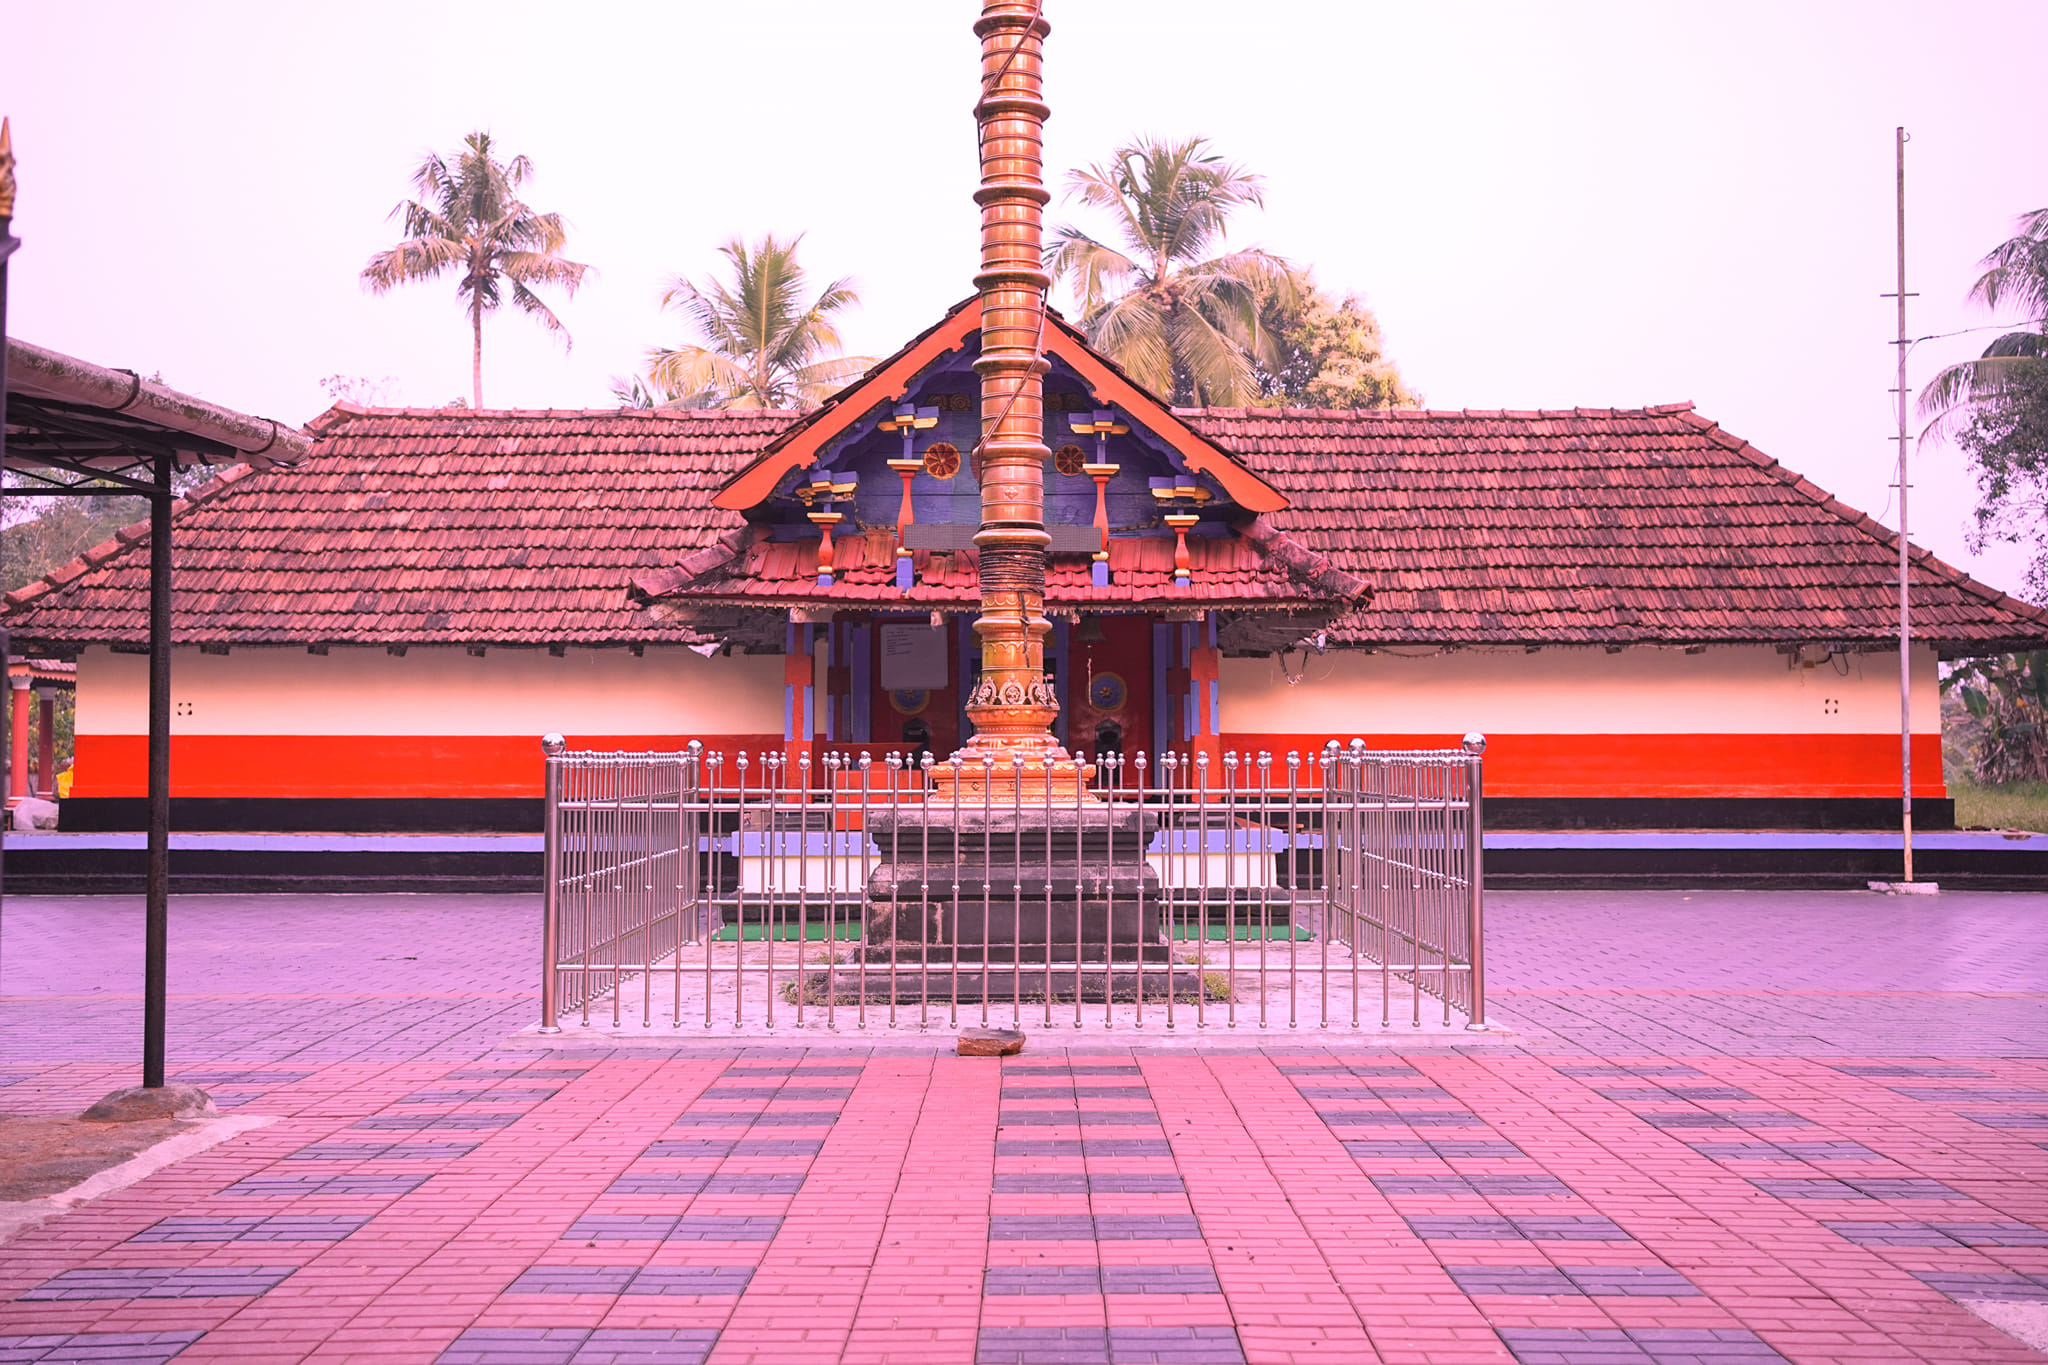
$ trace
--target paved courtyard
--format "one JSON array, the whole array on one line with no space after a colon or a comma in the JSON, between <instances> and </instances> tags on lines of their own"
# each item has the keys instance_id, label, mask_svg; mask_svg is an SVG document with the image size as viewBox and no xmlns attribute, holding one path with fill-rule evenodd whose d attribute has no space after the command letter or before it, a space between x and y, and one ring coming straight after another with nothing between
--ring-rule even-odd
<instances>
[{"instance_id":1,"label":"paved courtyard","mask_svg":"<svg viewBox=\"0 0 2048 1365\"><path fill-rule=\"evenodd\" d=\"M1524 1365L1667 1365L2044 1359L1986 1319L2038 1331L2048 1274L2048 894L1894 899L1852 893L1499 893L1489 903L1493 1036L1307 1030L1246 1040L1220 1028L1164 1041L1034 1032L1026 1054L1001 1063L950 1056L950 1036L806 1029L735 1040L691 1028L638 1043L534 1038L537 907L516 898L181 898L173 904L171 1071L266 1124L0 1244L0 1362L301 1360L503 1365L699 1362L1520 1362ZM140 908L130 899L10 899L0 934L0 1105L13 1112L71 1112L137 1074Z\"/></svg>"}]
</instances>

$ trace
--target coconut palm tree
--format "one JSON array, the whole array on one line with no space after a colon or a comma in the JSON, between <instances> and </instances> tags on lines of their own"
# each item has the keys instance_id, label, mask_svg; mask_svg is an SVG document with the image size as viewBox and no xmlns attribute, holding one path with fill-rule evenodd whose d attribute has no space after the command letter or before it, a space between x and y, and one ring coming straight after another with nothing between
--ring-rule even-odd
<instances>
[{"instance_id":1,"label":"coconut palm tree","mask_svg":"<svg viewBox=\"0 0 2048 1365\"><path fill-rule=\"evenodd\" d=\"M806 276L796 257L802 234L783 242L771 233L751 246L737 237L718 248L730 266L731 280L674 278L661 296L662 309L680 311L694 323L706 343L649 350L648 388L672 396L714 393L717 406L736 408L789 407L816 404L861 374L873 363L872 358L840 355L841 340L833 318L859 302L851 279L836 279L806 304Z\"/></svg>"},{"instance_id":2,"label":"coconut palm tree","mask_svg":"<svg viewBox=\"0 0 2048 1365\"><path fill-rule=\"evenodd\" d=\"M1082 327L1094 345L1152 389L1183 405L1246 404L1258 394L1257 370L1283 363L1264 315L1274 303L1294 304L1299 283L1284 261L1259 249L1209 255L1222 244L1232 210L1262 203L1261 178L1211 152L1205 138L1177 141L1142 139L1117 149L1108 161L1069 173L1069 196L1113 216L1119 246L1106 243L1071 225L1057 228L1047 254L1047 269L1066 282L1080 305Z\"/></svg>"},{"instance_id":3,"label":"coconut palm tree","mask_svg":"<svg viewBox=\"0 0 2048 1365\"><path fill-rule=\"evenodd\" d=\"M2048 592L2048 209L2038 209L2019 218L2020 233L1997 247L1981 261L1986 268L1971 290L1971 297L1991 308L2012 307L2023 312L2033 330L2012 330L1997 337L1978 359L1945 369L1931 381L1921 398L1921 412L1932 415L1927 434L1951 434L1976 472L1979 494L1969 545L1978 551L1991 541L2033 546L2025 581L2033 591Z\"/></svg>"},{"instance_id":4,"label":"coconut palm tree","mask_svg":"<svg viewBox=\"0 0 2048 1365\"><path fill-rule=\"evenodd\" d=\"M533 174L531 161L521 154L504 163L495 158L490 133L479 130L468 135L452 162L429 152L412 175L419 197L399 203L392 215L403 217L405 236L396 246L375 255L360 275L373 293L382 293L401 283L435 278L450 271L459 271L458 293L469 312L472 331L473 402L481 409L482 318L499 306L508 289L515 306L570 343L562 321L533 290L552 284L572 297L589 267L562 257L566 229L559 214L537 212L517 198L516 189Z\"/></svg>"},{"instance_id":5,"label":"coconut palm tree","mask_svg":"<svg viewBox=\"0 0 2048 1365\"><path fill-rule=\"evenodd\" d=\"M1980 263L1987 268L1970 290L1970 299L1993 309L2012 305L2026 313L2036 330L2007 332L1993 341L1980 358L1941 370L1920 397L1920 412L1935 419L1930 430L1942 430L1966 412L2026 393L2048 382L2048 207L2021 215L2019 234L1996 247Z\"/></svg>"}]
</instances>

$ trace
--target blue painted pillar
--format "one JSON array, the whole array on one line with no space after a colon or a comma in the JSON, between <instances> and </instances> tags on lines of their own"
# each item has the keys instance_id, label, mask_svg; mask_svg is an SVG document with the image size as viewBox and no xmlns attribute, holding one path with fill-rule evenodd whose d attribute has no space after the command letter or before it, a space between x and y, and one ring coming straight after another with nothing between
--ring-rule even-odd
<instances>
[{"instance_id":1,"label":"blue painted pillar","mask_svg":"<svg viewBox=\"0 0 2048 1365\"><path fill-rule=\"evenodd\" d=\"M863 622L849 625L847 654L850 684L848 736L851 741L857 743L873 743L872 726L873 675L872 646L874 628L871 623Z\"/></svg>"}]
</instances>

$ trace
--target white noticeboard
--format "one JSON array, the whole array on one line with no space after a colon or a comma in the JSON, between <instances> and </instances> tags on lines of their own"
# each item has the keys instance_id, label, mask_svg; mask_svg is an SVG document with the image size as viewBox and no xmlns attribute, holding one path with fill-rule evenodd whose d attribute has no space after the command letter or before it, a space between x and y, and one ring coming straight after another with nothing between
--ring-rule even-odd
<instances>
[{"instance_id":1,"label":"white noticeboard","mask_svg":"<svg viewBox=\"0 0 2048 1365\"><path fill-rule=\"evenodd\" d=\"M880 679L882 688L889 691L917 689L943 689L948 683L946 632L943 628L935 629L923 623L894 623L880 625Z\"/></svg>"}]
</instances>

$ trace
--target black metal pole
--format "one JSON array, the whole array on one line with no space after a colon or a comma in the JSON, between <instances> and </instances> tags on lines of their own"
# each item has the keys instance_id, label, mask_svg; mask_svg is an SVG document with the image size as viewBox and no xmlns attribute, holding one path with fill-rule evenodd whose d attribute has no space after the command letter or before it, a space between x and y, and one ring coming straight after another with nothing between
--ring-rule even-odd
<instances>
[{"instance_id":1,"label":"black metal pole","mask_svg":"<svg viewBox=\"0 0 2048 1365\"><path fill-rule=\"evenodd\" d=\"M172 484L176 458L166 451L155 458L155 490L150 499L150 627L148 770L149 824L147 842L143 1068L143 1086L156 1089L165 1085L165 1042L167 923L169 876L168 841L170 822L170 710L172 546Z\"/></svg>"},{"instance_id":2,"label":"black metal pole","mask_svg":"<svg viewBox=\"0 0 2048 1365\"><path fill-rule=\"evenodd\" d=\"M5 119L0 119L0 476L4 476L5 458L7 373L6 317L8 260L20 243L10 234L15 196L14 159L11 144L11 131ZM0 901L4 901L5 820L0 818ZM0 620L0 662L11 657L11 640L4 620ZM0 758L0 784L9 783L12 746L10 742L6 758Z\"/></svg>"}]
</instances>

